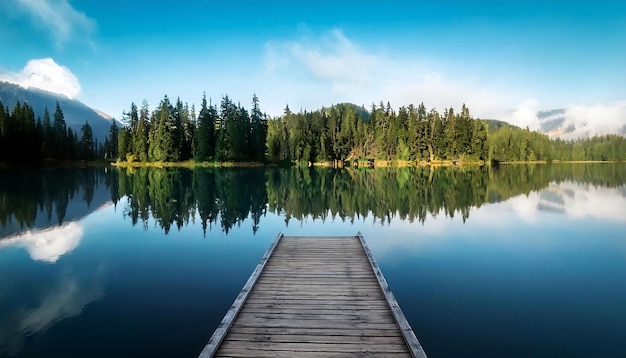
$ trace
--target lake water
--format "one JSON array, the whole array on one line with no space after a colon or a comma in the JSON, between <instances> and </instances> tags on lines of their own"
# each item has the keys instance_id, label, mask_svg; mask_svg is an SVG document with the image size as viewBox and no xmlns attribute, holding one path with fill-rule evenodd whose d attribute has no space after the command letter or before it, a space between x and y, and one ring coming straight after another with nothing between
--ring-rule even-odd
<instances>
[{"instance_id":1,"label":"lake water","mask_svg":"<svg viewBox=\"0 0 626 358\"><path fill-rule=\"evenodd\" d=\"M567 165L554 165L449 168L313 169L242 168L238 169L129 169L101 168L0 172L0 357L197 357L272 240L281 232L290 235L352 235L362 232L404 312L429 357L626 357L626 164Z\"/></svg>"}]
</instances>

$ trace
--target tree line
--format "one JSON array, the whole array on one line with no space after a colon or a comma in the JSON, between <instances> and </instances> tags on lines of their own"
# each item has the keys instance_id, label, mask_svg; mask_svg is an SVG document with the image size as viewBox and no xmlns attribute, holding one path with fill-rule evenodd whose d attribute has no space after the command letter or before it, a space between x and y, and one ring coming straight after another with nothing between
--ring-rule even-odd
<instances>
[{"instance_id":1,"label":"tree line","mask_svg":"<svg viewBox=\"0 0 626 358\"><path fill-rule=\"evenodd\" d=\"M37 162L43 159L60 160L90 160L99 159L146 162L208 161L293 162L338 162L362 160L397 160L411 162L455 161L466 162L545 161L621 161L626 160L626 137L610 135L574 140L551 139L544 134L497 121L474 118L464 104L459 112L447 107L440 113L434 109L427 111L424 104L403 106L396 111L387 103L373 104L369 111L362 106L344 103L313 111L292 112L287 105L282 115L271 119L261 111L258 97L254 94L250 111L224 95L219 105L212 104L203 96L199 112L178 98L173 105L166 94L155 110L151 111L146 100L139 109L134 102L124 114L125 125L120 128L113 122L104 143L95 142L91 126L86 121L79 134L67 127L58 101L52 117L46 108L41 120L28 104L17 103L11 111L0 103L0 162Z\"/></svg>"},{"instance_id":2,"label":"tree line","mask_svg":"<svg viewBox=\"0 0 626 358\"><path fill-rule=\"evenodd\" d=\"M544 161L549 162L557 160L562 161L626 161L626 138L615 134L575 140L550 139L547 135L526 129L522 129L511 125L491 122L489 126L490 130L488 138L489 154L490 160L497 161ZM493 131L490 127L496 127Z\"/></svg>"},{"instance_id":3,"label":"tree line","mask_svg":"<svg viewBox=\"0 0 626 358\"><path fill-rule=\"evenodd\" d=\"M86 160L90 161L103 156L104 147L98 144L93 135L93 130L87 121L83 124L79 133L74 132L71 128L67 127L62 110L57 101L52 118L46 106L42 117L35 117L35 113L28 103L23 104L18 101L11 110L0 101L0 162L18 163L37 163L44 159L59 160Z\"/></svg>"},{"instance_id":4,"label":"tree line","mask_svg":"<svg viewBox=\"0 0 626 358\"><path fill-rule=\"evenodd\" d=\"M252 107L249 112L240 104L235 104L227 95L222 98L219 108L207 102L206 95L202 97L200 112L196 115L195 106L190 107L179 98L173 106L166 94L155 110L150 112L148 104L145 100L139 111L133 102L129 111L125 115L128 125L120 129L116 140L110 140L106 145L110 152L110 157L128 161L153 162L172 162L192 160L201 162L206 161L244 161L263 162L265 158L267 129L267 116L261 112L258 98L254 95L252 101Z\"/></svg>"},{"instance_id":5,"label":"tree line","mask_svg":"<svg viewBox=\"0 0 626 358\"><path fill-rule=\"evenodd\" d=\"M463 104L459 113L452 108L445 109L440 114L435 108L427 112L423 103L417 106L400 107L396 113L387 102L386 106L382 102L377 106L373 104L370 111L352 104L340 104L310 112L292 113L287 105L283 115L268 122L268 159L277 161L325 162L339 160L397 160L413 162L452 161L488 162L535 161L626 161L626 137L614 134L574 140L551 139L548 135L514 126L505 122L479 119L471 116L467 107Z\"/></svg>"},{"instance_id":6,"label":"tree line","mask_svg":"<svg viewBox=\"0 0 626 358\"><path fill-rule=\"evenodd\" d=\"M411 105L400 107L398 111L393 110L388 102L385 106L382 102L378 106L372 105L371 112L351 104L340 104L310 112L292 113L287 106L283 116L269 122L268 133L268 155L271 160L279 160L317 162L340 161L363 159L418 161L452 160L483 161L488 160L487 127L482 121L472 118L467 107L463 105L459 114L452 108L447 109L441 114L434 109L427 111L423 103L418 106Z\"/></svg>"}]
</instances>

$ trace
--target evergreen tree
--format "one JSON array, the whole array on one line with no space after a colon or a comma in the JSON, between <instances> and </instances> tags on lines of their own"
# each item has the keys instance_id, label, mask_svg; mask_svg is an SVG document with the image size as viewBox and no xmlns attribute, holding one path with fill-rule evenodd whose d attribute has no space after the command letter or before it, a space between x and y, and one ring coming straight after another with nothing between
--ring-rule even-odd
<instances>
[{"instance_id":1,"label":"evergreen tree","mask_svg":"<svg viewBox=\"0 0 626 358\"><path fill-rule=\"evenodd\" d=\"M52 148L53 158L59 160L65 159L67 156L67 146L65 141L67 137L66 123L64 119L64 115L57 100L55 108L55 111L53 115L53 122L52 126L53 134L53 146Z\"/></svg>"},{"instance_id":2,"label":"evergreen tree","mask_svg":"<svg viewBox=\"0 0 626 358\"><path fill-rule=\"evenodd\" d=\"M54 154L53 150L54 146L54 133L50 117L49 112L47 107L45 107L44 112L42 125L43 137L43 156L46 158L53 158Z\"/></svg>"},{"instance_id":3,"label":"evergreen tree","mask_svg":"<svg viewBox=\"0 0 626 358\"><path fill-rule=\"evenodd\" d=\"M153 115L153 125L155 128L150 139L150 146L149 144L151 159L153 161L161 161L165 162L170 161L179 161L179 148L175 147L174 143L175 139L174 136L176 128L176 120L174 117L174 109L170 102L168 97L165 95L158 108Z\"/></svg>"},{"instance_id":4,"label":"evergreen tree","mask_svg":"<svg viewBox=\"0 0 626 358\"><path fill-rule=\"evenodd\" d=\"M71 128L67 128L66 141L64 141L65 147L66 159L75 160L79 158L79 144L77 136Z\"/></svg>"},{"instance_id":5,"label":"evergreen tree","mask_svg":"<svg viewBox=\"0 0 626 358\"><path fill-rule=\"evenodd\" d=\"M267 136L267 123L260 109L258 97L254 93L252 101L252 108L250 116L250 128L248 141L249 145L249 151L248 156L251 161L260 161L264 160Z\"/></svg>"},{"instance_id":6,"label":"evergreen tree","mask_svg":"<svg viewBox=\"0 0 626 358\"><path fill-rule=\"evenodd\" d=\"M105 158L110 160L114 160L118 159L118 133L119 131L115 120L112 120L108 136L107 137L108 141L108 145L109 146L105 145Z\"/></svg>"},{"instance_id":7,"label":"evergreen tree","mask_svg":"<svg viewBox=\"0 0 626 358\"><path fill-rule=\"evenodd\" d=\"M142 104L142 108L139 112L136 128L133 134L132 143L133 152L136 157L138 161L147 162L148 160L148 138L150 122L149 121L149 107L148 103L145 99Z\"/></svg>"},{"instance_id":8,"label":"evergreen tree","mask_svg":"<svg viewBox=\"0 0 626 358\"><path fill-rule=\"evenodd\" d=\"M215 126L216 112L213 106L207 106L206 95L203 95L201 107L199 114L196 134L194 139L194 158L198 161L205 161L212 160L215 155Z\"/></svg>"},{"instance_id":9,"label":"evergreen tree","mask_svg":"<svg viewBox=\"0 0 626 358\"><path fill-rule=\"evenodd\" d=\"M96 147L94 144L93 132L92 128L88 122L86 121L84 125L81 128L81 136L79 148L80 148L80 154L79 158L82 160L93 160L96 151Z\"/></svg>"},{"instance_id":10,"label":"evergreen tree","mask_svg":"<svg viewBox=\"0 0 626 358\"><path fill-rule=\"evenodd\" d=\"M118 132L118 147L117 152L119 160L123 161L127 159L127 155L132 153L130 151L131 134L128 128L122 127Z\"/></svg>"}]
</instances>

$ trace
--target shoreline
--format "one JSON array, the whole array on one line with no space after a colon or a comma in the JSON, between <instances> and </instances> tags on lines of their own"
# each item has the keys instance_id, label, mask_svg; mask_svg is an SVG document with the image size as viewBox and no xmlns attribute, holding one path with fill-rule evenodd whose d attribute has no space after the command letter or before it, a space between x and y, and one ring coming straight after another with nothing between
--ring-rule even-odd
<instances>
[{"instance_id":1,"label":"shoreline","mask_svg":"<svg viewBox=\"0 0 626 358\"><path fill-rule=\"evenodd\" d=\"M38 163L23 163L19 164L0 162L0 169L4 170L17 169L44 169L67 168L106 167L136 168L143 167L168 168L187 168L192 169L197 167L208 168L240 168L263 167L312 167L343 168L347 167L354 168L417 167L461 167L491 165L490 163L482 161L454 161L448 160L426 161L380 160L366 161L348 161L340 165L334 166L332 162L316 162L312 163L286 162L279 163L273 162L197 162L193 161L173 162L128 162L124 161L118 162L96 161L53 161L48 160ZM538 165L561 164L603 164L626 163L618 161L566 161L554 160L550 162L544 161L514 161L498 162L497 165Z\"/></svg>"}]
</instances>

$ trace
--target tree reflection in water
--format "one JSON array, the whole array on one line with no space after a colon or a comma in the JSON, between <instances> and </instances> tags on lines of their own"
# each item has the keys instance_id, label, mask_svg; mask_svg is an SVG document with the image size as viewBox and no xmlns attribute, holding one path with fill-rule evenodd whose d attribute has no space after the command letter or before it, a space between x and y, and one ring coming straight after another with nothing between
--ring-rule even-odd
<instances>
[{"instance_id":1,"label":"tree reflection in water","mask_svg":"<svg viewBox=\"0 0 626 358\"><path fill-rule=\"evenodd\" d=\"M147 229L150 218L167 234L174 227L178 229L199 218L205 235L216 226L226 233L247 219L251 220L253 234L257 231L267 211L284 216L287 225L291 219L325 220L329 218L352 222L370 217L382 224L388 223L395 217L412 222L424 222L428 216L444 215L450 217L460 216L464 222L469 218L471 208L539 191L554 183L570 182L608 188L624 188L626 181L626 167L622 164L553 164L549 165L520 165L449 167L417 167L362 169L302 168L198 168L194 169L164 168L95 168L30 171L4 171L0 177L0 238L9 239L31 229L44 229L82 218L108 202L121 205L124 215L130 218L132 225L140 224Z\"/></svg>"}]
</instances>

